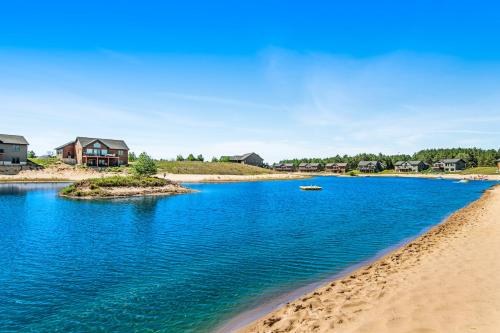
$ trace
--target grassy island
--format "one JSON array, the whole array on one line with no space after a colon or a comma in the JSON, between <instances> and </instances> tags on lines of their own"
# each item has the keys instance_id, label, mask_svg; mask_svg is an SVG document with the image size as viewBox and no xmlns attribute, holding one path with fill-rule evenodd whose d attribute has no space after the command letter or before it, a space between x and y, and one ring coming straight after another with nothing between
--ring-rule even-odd
<instances>
[{"instance_id":1,"label":"grassy island","mask_svg":"<svg viewBox=\"0 0 500 333\"><path fill-rule=\"evenodd\" d=\"M177 183L164 179L153 177L127 176L110 176L112 177L99 178L82 180L68 186L61 190L60 195L64 197L90 199L127 197L134 196L161 195L168 195L188 193L193 191L177 184Z\"/></svg>"}]
</instances>

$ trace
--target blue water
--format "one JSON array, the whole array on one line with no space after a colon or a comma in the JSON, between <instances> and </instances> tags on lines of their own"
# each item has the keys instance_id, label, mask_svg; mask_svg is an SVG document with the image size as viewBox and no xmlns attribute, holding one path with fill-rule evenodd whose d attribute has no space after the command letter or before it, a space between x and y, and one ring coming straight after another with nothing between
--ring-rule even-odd
<instances>
[{"instance_id":1,"label":"blue water","mask_svg":"<svg viewBox=\"0 0 500 333\"><path fill-rule=\"evenodd\" d=\"M455 210L478 198L491 182L472 182L464 184L443 180L381 178L337 178L324 177L306 181L282 181L188 185L201 191L194 194L160 198L145 198L94 202L63 199L56 196L59 185L0 185L0 332L200 332L209 331L237 313L252 308L270 298L330 276L352 265L371 258L379 252L421 232L440 221ZM323 192L300 191L297 186L311 183L324 186Z\"/></svg>"}]
</instances>

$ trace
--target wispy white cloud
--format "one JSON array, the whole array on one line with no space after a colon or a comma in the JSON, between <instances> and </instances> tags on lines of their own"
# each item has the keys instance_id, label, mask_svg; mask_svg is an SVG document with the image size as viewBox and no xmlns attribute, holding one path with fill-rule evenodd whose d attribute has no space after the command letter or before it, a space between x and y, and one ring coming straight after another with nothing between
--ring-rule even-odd
<instances>
[{"instance_id":1,"label":"wispy white cloud","mask_svg":"<svg viewBox=\"0 0 500 333\"><path fill-rule=\"evenodd\" d=\"M207 157L255 151L271 162L286 158L306 156L326 156L364 152L409 153L422 148L467 145L497 147L500 140L500 64L464 62L447 57L404 53L391 54L374 58L357 59L327 54L303 54L272 48L258 55L256 59L246 59L245 71L236 66L224 70L224 59L199 60L199 67L217 67L209 77L188 66L179 71L155 71L163 63L170 68L175 67L170 58L157 57L153 64L147 58L101 50L102 54L119 62L120 66L111 68L109 59L100 64L97 57L90 63L58 64L57 59L43 61L28 57L11 60L4 55L0 64L0 132L26 134L35 150L43 152L77 135L88 135L125 138L135 151L147 151L156 157L171 158L178 154L201 153ZM27 63L41 61L32 66Z\"/></svg>"}]
</instances>

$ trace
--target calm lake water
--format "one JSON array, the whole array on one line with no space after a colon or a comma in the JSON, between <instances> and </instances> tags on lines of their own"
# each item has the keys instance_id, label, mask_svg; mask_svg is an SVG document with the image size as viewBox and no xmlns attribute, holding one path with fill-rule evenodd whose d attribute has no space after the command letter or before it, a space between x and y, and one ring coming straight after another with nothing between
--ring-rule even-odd
<instances>
[{"instance_id":1,"label":"calm lake water","mask_svg":"<svg viewBox=\"0 0 500 333\"><path fill-rule=\"evenodd\" d=\"M371 258L382 250L395 245L437 223L454 211L479 197L493 183L485 182L458 183L446 180L379 178L344 178L323 177L305 181L282 181L188 185L201 191L194 194L160 198L147 198L94 202L61 199L55 196L60 185L0 185L0 332L208 332L236 314L254 307L268 299L330 276L352 265ZM316 184L325 187L322 192L302 192L298 185Z\"/></svg>"}]
</instances>

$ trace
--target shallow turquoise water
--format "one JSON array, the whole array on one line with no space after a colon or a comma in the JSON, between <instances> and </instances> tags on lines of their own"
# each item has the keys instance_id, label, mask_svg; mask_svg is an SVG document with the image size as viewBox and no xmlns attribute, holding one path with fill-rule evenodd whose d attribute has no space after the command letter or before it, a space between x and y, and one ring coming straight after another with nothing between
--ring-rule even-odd
<instances>
[{"instance_id":1,"label":"shallow turquoise water","mask_svg":"<svg viewBox=\"0 0 500 333\"><path fill-rule=\"evenodd\" d=\"M204 332L214 328L235 314L253 307L272 297L330 276L352 265L371 258L379 252L421 232L440 221L453 211L478 198L493 183L475 182L464 184L443 180L381 178L343 178L324 177L306 181L282 181L188 185L201 191L194 194L163 198L147 198L94 202L61 199L56 196L58 185L0 185L0 332ZM311 183L323 186L325 190L317 192L301 192L297 186Z\"/></svg>"}]
</instances>

